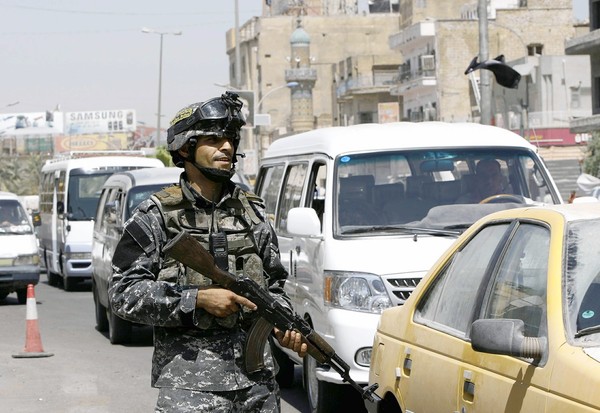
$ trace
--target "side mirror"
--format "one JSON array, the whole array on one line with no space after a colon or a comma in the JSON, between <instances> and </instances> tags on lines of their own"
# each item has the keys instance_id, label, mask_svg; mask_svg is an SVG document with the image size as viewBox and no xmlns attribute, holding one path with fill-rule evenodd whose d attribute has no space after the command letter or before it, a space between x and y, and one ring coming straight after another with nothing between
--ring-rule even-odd
<instances>
[{"instance_id":1,"label":"side mirror","mask_svg":"<svg viewBox=\"0 0 600 413\"><path fill-rule=\"evenodd\" d=\"M32 223L34 227L38 227L42 225L41 217L40 213L36 211L37 212L32 212L31 217L32 215Z\"/></svg>"},{"instance_id":2,"label":"side mirror","mask_svg":"<svg viewBox=\"0 0 600 413\"><path fill-rule=\"evenodd\" d=\"M311 208L301 207L293 208L288 212L287 221L287 231L292 235L310 237L321 237L321 224L319 219L315 210Z\"/></svg>"},{"instance_id":3,"label":"side mirror","mask_svg":"<svg viewBox=\"0 0 600 413\"><path fill-rule=\"evenodd\" d=\"M506 355L526 358L541 359L547 344L547 339L539 337L524 337L524 321L517 319L480 319L473 322L470 335L472 348L476 351L494 354Z\"/></svg>"},{"instance_id":4,"label":"side mirror","mask_svg":"<svg viewBox=\"0 0 600 413\"><path fill-rule=\"evenodd\" d=\"M56 209L57 207L57 214L64 214L65 210L64 203L62 201L58 201L57 204Z\"/></svg>"}]
</instances>

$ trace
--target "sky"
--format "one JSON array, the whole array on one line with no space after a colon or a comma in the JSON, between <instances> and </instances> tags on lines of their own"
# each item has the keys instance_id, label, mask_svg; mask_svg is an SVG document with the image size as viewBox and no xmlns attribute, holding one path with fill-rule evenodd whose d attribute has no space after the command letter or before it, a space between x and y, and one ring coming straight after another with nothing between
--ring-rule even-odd
<instances>
[{"instance_id":1,"label":"sky","mask_svg":"<svg viewBox=\"0 0 600 413\"><path fill-rule=\"evenodd\" d=\"M142 33L142 28L146 27L158 32L183 32L180 36L169 34L163 36L161 116L161 127L165 128L178 110L189 104L220 95L225 89L215 85L229 83L228 60L225 49L225 32L235 26L235 0L105 0L101 1L81 0L0 0L0 113L41 112L59 107L62 112L135 109L138 122L154 127L157 123L158 103L160 35L153 33ZM253 16L260 16L263 0L238 0L240 26ZM573 0L575 19L588 19L587 0Z\"/></svg>"},{"instance_id":2,"label":"sky","mask_svg":"<svg viewBox=\"0 0 600 413\"><path fill-rule=\"evenodd\" d=\"M225 89L214 84L229 84L228 59L225 51L226 31L235 27L235 0L105 0L101 1L81 0L0 0L0 113L41 112L54 109L58 104L62 112L129 109L135 109L137 120L155 128L157 122L160 49L160 35L156 33L142 33L143 26L159 32L182 32L181 36L163 35L161 127L165 128L178 110L189 104L220 95ZM250 18L261 14L262 0L239 0L239 18L240 26Z\"/></svg>"}]
</instances>

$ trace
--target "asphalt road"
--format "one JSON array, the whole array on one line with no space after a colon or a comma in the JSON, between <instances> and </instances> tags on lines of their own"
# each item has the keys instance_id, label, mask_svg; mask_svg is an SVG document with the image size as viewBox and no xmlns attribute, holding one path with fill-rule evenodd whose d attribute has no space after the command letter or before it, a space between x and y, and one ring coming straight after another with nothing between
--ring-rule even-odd
<instances>
[{"instance_id":1,"label":"asphalt road","mask_svg":"<svg viewBox=\"0 0 600 413\"><path fill-rule=\"evenodd\" d=\"M150 328L135 328L133 344L127 345L111 345L106 335L95 330L95 318L90 283L83 283L74 292L66 292L60 288L49 286L43 273L42 282L35 287L37 322L44 351L54 356L39 358L15 358L11 356L23 351L26 339L26 305L17 304L16 294L10 294L0 305L0 411L26 413L132 413L153 412L158 391L150 387L150 376L152 345L152 332ZM305 413L309 412L305 393L300 382L300 371L296 370L297 378L294 388L282 390L282 413Z\"/></svg>"}]
</instances>

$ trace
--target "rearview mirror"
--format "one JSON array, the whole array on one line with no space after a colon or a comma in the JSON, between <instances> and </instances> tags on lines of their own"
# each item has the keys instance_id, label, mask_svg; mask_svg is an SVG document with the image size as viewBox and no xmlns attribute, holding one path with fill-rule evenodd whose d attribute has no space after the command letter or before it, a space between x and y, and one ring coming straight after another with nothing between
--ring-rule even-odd
<instances>
[{"instance_id":1,"label":"rearview mirror","mask_svg":"<svg viewBox=\"0 0 600 413\"><path fill-rule=\"evenodd\" d=\"M541 359L546 345L546 339L539 337L524 337L524 321L517 319L479 319L472 324L470 336L472 348L476 351L494 354L506 355L526 358Z\"/></svg>"}]
</instances>

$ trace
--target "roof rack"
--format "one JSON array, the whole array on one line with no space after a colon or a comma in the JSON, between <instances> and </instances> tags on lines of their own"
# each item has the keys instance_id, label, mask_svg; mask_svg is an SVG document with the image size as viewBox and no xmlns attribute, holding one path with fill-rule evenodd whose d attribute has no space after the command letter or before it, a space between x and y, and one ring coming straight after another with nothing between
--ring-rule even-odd
<instances>
[{"instance_id":1,"label":"roof rack","mask_svg":"<svg viewBox=\"0 0 600 413\"><path fill-rule=\"evenodd\" d=\"M141 156L145 157L147 155L141 150L120 150L100 151L96 151L93 150L89 151L73 151L56 154L54 158L49 161L54 162L72 159L77 159L89 157L106 156Z\"/></svg>"}]
</instances>

